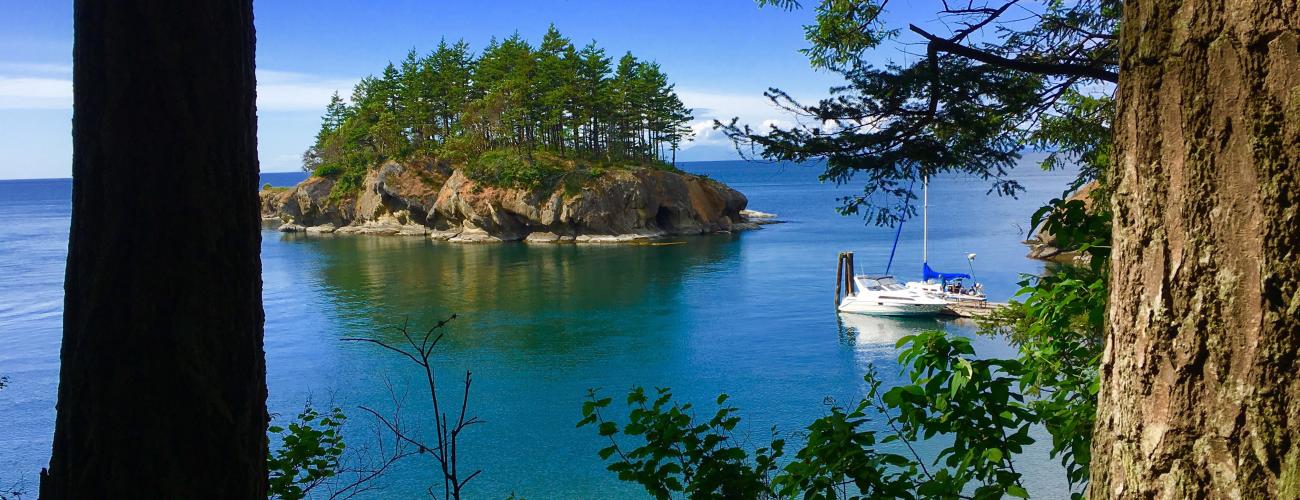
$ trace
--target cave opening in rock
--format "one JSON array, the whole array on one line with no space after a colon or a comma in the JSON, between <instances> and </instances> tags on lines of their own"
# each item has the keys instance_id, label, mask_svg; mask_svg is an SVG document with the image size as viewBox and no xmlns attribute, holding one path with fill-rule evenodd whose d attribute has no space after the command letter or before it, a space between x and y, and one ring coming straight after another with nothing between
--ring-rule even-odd
<instances>
[{"instance_id":1,"label":"cave opening in rock","mask_svg":"<svg viewBox=\"0 0 1300 500\"><path fill-rule=\"evenodd\" d=\"M655 216L655 222L658 228L664 231L671 231L673 227L672 221L673 217L672 211L665 207L660 207Z\"/></svg>"}]
</instances>

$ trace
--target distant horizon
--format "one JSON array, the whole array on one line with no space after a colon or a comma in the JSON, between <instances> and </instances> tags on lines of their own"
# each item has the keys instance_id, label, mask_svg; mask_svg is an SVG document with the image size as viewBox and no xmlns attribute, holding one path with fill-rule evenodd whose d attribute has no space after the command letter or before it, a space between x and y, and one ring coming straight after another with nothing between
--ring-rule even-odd
<instances>
[{"instance_id":1,"label":"distant horizon","mask_svg":"<svg viewBox=\"0 0 1300 500\"><path fill-rule=\"evenodd\" d=\"M756 159L746 159L737 157L730 159L695 160L678 160L676 164L690 164L736 162L751 162L757 164L788 163L813 164L819 163L824 160L810 160L806 162L791 162ZM1047 154L1047 151L1034 149L1021 150L1021 159L1017 166L1022 166L1025 161L1037 162L1042 160L1033 156ZM71 176L65 177L22 177L0 178L0 182L21 181L66 180L72 180ZM266 174L301 173L306 174L310 173L299 169L293 170L259 170L259 175ZM1062 170L1073 172L1076 167L1068 166ZM949 175L959 175L955 171Z\"/></svg>"},{"instance_id":2,"label":"distant horizon","mask_svg":"<svg viewBox=\"0 0 1300 500\"><path fill-rule=\"evenodd\" d=\"M756 163L770 163L764 160L746 160L739 157L734 159L702 160L678 160L678 164L718 163L721 162L738 162L753 161ZM71 176L66 177L22 177L0 178L0 182L13 181L30 181L53 180L72 180ZM302 173L307 175L311 173L300 169L295 170L260 170L258 174Z\"/></svg>"}]
</instances>

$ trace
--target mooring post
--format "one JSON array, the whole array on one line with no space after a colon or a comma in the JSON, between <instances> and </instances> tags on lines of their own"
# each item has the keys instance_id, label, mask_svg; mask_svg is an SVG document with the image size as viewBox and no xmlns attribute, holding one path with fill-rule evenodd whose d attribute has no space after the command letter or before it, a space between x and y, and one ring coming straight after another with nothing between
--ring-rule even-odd
<instances>
[{"instance_id":1,"label":"mooring post","mask_svg":"<svg viewBox=\"0 0 1300 500\"><path fill-rule=\"evenodd\" d=\"M840 252L837 256L837 271L835 291L835 304L838 306L840 302L841 290L843 283L843 271L845 256L843 252Z\"/></svg>"},{"instance_id":2,"label":"mooring post","mask_svg":"<svg viewBox=\"0 0 1300 500\"><path fill-rule=\"evenodd\" d=\"M853 289L852 282L854 273L853 262L853 252L845 252L844 261L843 284L844 295L845 299L853 294Z\"/></svg>"}]
</instances>

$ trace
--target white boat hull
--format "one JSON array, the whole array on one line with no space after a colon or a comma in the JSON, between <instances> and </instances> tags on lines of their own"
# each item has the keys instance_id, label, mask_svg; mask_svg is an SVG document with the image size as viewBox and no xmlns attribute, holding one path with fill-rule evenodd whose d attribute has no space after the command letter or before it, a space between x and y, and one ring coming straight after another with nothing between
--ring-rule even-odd
<instances>
[{"instance_id":1,"label":"white boat hull","mask_svg":"<svg viewBox=\"0 0 1300 500\"><path fill-rule=\"evenodd\" d=\"M932 297L921 291L909 289L901 285L891 276L854 275L852 291L842 299L838 306L840 312L881 316L932 316L940 314L947 305L946 301Z\"/></svg>"},{"instance_id":2,"label":"white boat hull","mask_svg":"<svg viewBox=\"0 0 1300 500\"><path fill-rule=\"evenodd\" d=\"M849 296L844 299L837 308L840 312L881 316L932 316L937 315L945 309L945 303L915 303L911 304L891 303L865 298L860 298L856 296Z\"/></svg>"}]
</instances>

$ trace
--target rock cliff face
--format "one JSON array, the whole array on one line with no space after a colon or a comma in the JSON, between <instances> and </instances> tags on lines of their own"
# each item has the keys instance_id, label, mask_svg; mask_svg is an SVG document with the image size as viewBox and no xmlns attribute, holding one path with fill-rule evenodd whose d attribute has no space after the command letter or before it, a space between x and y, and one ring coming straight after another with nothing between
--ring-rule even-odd
<instances>
[{"instance_id":1,"label":"rock cliff face","mask_svg":"<svg viewBox=\"0 0 1300 500\"><path fill-rule=\"evenodd\" d=\"M463 172L441 163L401 164L391 161L368 174L359 193L340 199L329 198L334 179L311 177L291 189L265 190L261 193L263 217L282 221L281 231L295 231L408 235L423 235L460 242L514 241L545 242L614 242L667 236L750 229L759 225L744 214L747 203L745 196L717 181L689 174L650 169L610 170L577 186L561 184L549 189L529 189L486 186L467 177Z\"/></svg>"}]
</instances>

